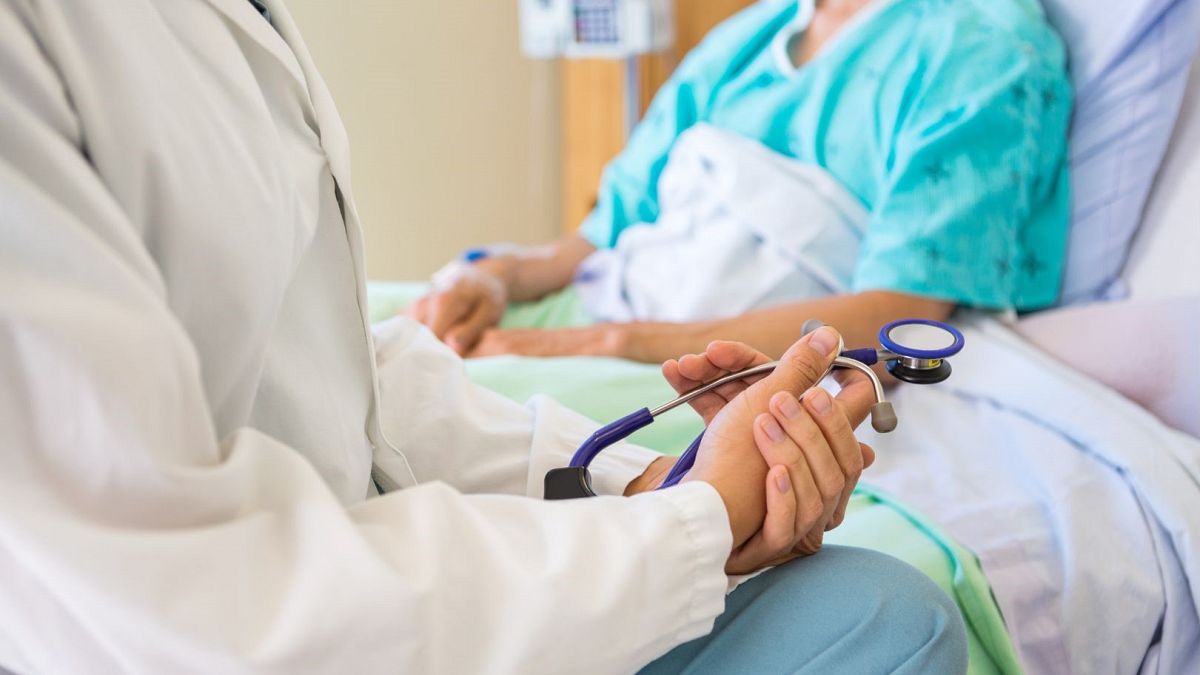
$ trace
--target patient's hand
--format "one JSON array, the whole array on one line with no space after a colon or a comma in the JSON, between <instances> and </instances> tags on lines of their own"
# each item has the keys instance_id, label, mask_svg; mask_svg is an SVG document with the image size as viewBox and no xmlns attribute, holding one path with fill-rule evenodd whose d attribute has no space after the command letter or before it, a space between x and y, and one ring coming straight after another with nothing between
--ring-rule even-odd
<instances>
[{"instance_id":1,"label":"patient's hand","mask_svg":"<svg viewBox=\"0 0 1200 675\"><path fill-rule=\"evenodd\" d=\"M485 331L499 322L506 308L508 296L505 284L497 277L483 270L481 265L463 267L452 277L413 304L407 312L410 317L428 326L438 339L442 340L459 354L464 355L474 348Z\"/></svg>"}]
</instances>

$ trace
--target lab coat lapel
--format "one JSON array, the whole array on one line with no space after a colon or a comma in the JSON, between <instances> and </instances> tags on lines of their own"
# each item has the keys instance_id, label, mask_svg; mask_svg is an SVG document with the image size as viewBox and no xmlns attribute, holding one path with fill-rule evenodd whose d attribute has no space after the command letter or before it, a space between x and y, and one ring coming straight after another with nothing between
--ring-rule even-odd
<instances>
[{"instance_id":1,"label":"lab coat lapel","mask_svg":"<svg viewBox=\"0 0 1200 675\"><path fill-rule=\"evenodd\" d=\"M347 239L351 249L356 276L358 303L368 350L374 356L375 348L369 317L365 264L364 239L353 197L350 166L349 139L328 87L319 73L293 19L282 0L266 0L275 28L291 49L302 70L317 123L320 142L329 162L330 169L338 189ZM398 455L406 468L409 462L383 430L379 414L381 394L376 361L372 357L370 365L372 374L373 402L367 426L367 433L376 452L383 452L387 456ZM415 485L415 478L408 469L409 476L390 475L374 470L375 484L390 490L406 485Z\"/></svg>"},{"instance_id":2,"label":"lab coat lapel","mask_svg":"<svg viewBox=\"0 0 1200 675\"><path fill-rule=\"evenodd\" d=\"M329 159L331 170L345 198L350 198L349 172L349 140L328 88L319 73L293 19L282 0L266 0L275 28L293 55L293 60L301 69L301 79L307 88L317 121L321 145Z\"/></svg>"},{"instance_id":3,"label":"lab coat lapel","mask_svg":"<svg viewBox=\"0 0 1200 675\"><path fill-rule=\"evenodd\" d=\"M302 75L315 115L321 145L328 159L331 171L339 190L347 234L354 256L356 268L365 297L365 278L362 233L353 199L350 176L349 139L328 87L319 73L292 17L281 0L267 0L266 4L270 11L275 28L293 54L302 71ZM365 299L361 304L365 307Z\"/></svg>"},{"instance_id":4,"label":"lab coat lapel","mask_svg":"<svg viewBox=\"0 0 1200 675\"><path fill-rule=\"evenodd\" d=\"M285 42L275 30L254 8L247 0L205 0L213 7L227 17L228 21L259 44L265 51L278 60L291 75L300 83L304 84L304 76ZM281 3L273 3L270 9L273 19L281 6Z\"/></svg>"}]
</instances>

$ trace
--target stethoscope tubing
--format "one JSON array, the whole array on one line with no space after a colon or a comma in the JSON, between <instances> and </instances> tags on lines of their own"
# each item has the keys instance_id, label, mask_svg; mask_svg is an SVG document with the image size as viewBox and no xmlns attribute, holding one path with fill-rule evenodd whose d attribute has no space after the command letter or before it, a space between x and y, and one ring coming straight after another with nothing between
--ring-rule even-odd
<instances>
[{"instance_id":1,"label":"stethoscope tubing","mask_svg":"<svg viewBox=\"0 0 1200 675\"><path fill-rule=\"evenodd\" d=\"M606 448L624 439L653 422L658 416L687 403L726 384L752 377L771 373L780 365L781 361L774 361L724 376L683 394L676 398L653 409L644 408L600 428L583 443L571 459L570 467L586 467ZM884 400L885 396L882 385L868 365L859 360L838 355L821 379L827 376L837 367L858 370L869 376L875 390L876 400ZM676 463L664 483L672 478L676 481L694 465L701 435Z\"/></svg>"},{"instance_id":2,"label":"stethoscope tubing","mask_svg":"<svg viewBox=\"0 0 1200 675\"><path fill-rule=\"evenodd\" d=\"M776 361L726 376L686 394L671 402L656 409L660 414L725 384L772 371L781 363ZM704 436L703 431L680 457L660 485L659 489L669 487L678 483L694 465ZM819 380L824 380L836 367L857 370L867 375L875 389L875 401L884 401L885 397L881 382L869 366L861 361L843 356L838 356Z\"/></svg>"},{"instance_id":3,"label":"stethoscope tubing","mask_svg":"<svg viewBox=\"0 0 1200 675\"><path fill-rule=\"evenodd\" d=\"M951 326L935 321L909 319L890 323L880 330L881 349L868 348L845 350L843 345L838 355L820 379L824 379L836 368L857 370L865 374L872 383L876 402L871 411L872 426L880 433L888 433L896 428L897 420L893 407L886 399L881 381L870 366L886 362L889 372L899 379L918 384L933 384L945 380L950 374L949 362L943 360L961 351L965 341L961 332ZM585 440L572 457L568 467L550 470L545 478L547 499L571 499L579 497L594 496L587 467L605 449L649 425L660 415L692 401L729 383L773 372L782 362L774 361L729 374L691 390L653 409L643 408L600 428ZM921 350L894 343L890 337L891 331L901 325L923 324L941 329L954 336L953 344L943 349ZM703 431L678 459L660 485L659 490L677 484L694 466L704 435ZM801 333L806 334L820 327L819 322L807 322Z\"/></svg>"}]
</instances>

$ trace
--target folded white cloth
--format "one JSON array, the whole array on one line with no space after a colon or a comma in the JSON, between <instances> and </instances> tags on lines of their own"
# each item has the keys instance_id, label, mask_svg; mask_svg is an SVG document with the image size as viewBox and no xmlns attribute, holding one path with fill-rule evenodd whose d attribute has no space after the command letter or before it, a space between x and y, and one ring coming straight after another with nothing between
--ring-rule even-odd
<instances>
[{"instance_id":1,"label":"folded white cloth","mask_svg":"<svg viewBox=\"0 0 1200 675\"><path fill-rule=\"evenodd\" d=\"M586 310L598 321L688 321L734 316L755 308L848 291L868 215L864 206L824 169L783 156L755 141L701 123L684 133L675 144L658 185L661 209L657 222L632 226L622 233L615 248L598 251L582 263L575 281Z\"/></svg>"}]
</instances>

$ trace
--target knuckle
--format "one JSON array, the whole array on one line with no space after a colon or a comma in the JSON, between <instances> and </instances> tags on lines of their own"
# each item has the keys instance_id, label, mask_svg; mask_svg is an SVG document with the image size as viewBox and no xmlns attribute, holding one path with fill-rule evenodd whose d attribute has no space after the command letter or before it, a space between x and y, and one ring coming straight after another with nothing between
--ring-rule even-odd
<instances>
[{"instance_id":1,"label":"knuckle","mask_svg":"<svg viewBox=\"0 0 1200 675\"><path fill-rule=\"evenodd\" d=\"M865 459L861 450L857 442L852 438L850 442L844 443L847 468L847 473L861 473L865 468Z\"/></svg>"},{"instance_id":2,"label":"knuckle","mask_svg":"<svg viewBox=\"0 0 1200 675\"><path fill-rule=\"evenodd\" d=\"M772 554L782 548L788 545L788 538L780 528L771 528L777 531L771 532L767 529L763 529L763 537L762 541L763 547L766 551Z\"/></svg>"},{"instance_id":3,"label":"knuckle","mask_svg":"<svg viewBox=\"0 0 1200 675\"><path fill-rule=\"evenodd\" d=\"M860 461L857 465L853 466L847 473L845 481L847 485L856 485L860 479L863 472L863 469Z\"/></svg>"},{"instance_id":4,"label":"knuckle","mask_svg":"<svg viewBox=\"0 0 1200 675\"><path fill-rule=\"evenodd\" d=\"M845 487L845 481L842 477L831 476L829 480L824 482L819 489L825 500L832 500L840 498L842 492Z\"/></svg>"},{"instance_id":5,"label":"knuckle","mask_svg":"<svg viewBox=\"0 0 1200 675\"><path fill-rule=\"evenodd\" d=\"M802 449L814 449L820 447L824 440L822 432L813 424L801 424L795 431L793 437Z\"/></svg>"},{"instance_id":6,"label":"knuckle","mask_svg":"<svg viewBox=\"0 0 1200 675\"><path fill-rule=\"evenodd\" d=\"M813 359L806 355L795 358L786 361L791 371L803 381L810 384L814 384L821 379L824 373L824 368Z\"/></svg>"},{"instance_id":7,"label":"knuckle","mask_svg":"<svg viewBox=\"0 0 1200 675\"><path fill-rule=\"evenodd\" d=\"M772 559L776 559L787 555L795 548L796 542L789 540L787 541L783 541L772 547L770 557Z\"/></svg>"},{"instance_id":8,"label":"knuckle","mask_svg":"<svg viewBox=\"0 0 1200 675\"><path fill-rule=\"evenodd\" d=\"M801 498L800 503L800 507L803 518L806 522L810 521L815 522L824 511L824 501L821 495L816 493L810 493Z\"/></svg>"},{"instance_id":9,"label":"knuckle","mask_svg":"<svg viewBox=\"0 0 1200 675\"><path fill-rule=\"evenodd\" d=\"M832 415L827 415L823 422L828 427L830 440L847 443L856 443L854 432L849 420L842 407L835 407Z\"/></svg>"},{"instance_id":10,"label":"knuckle","mask_svg":"<svg viewBox=\"0 0 1200 675\"><path fill-rule=\"evenodd\" d=\"M814 554L820 551L823 546L823 540L824 532L818 531L813 533L813 535L809 537L806 543L811 554Z\"/></svg>"}]
</instances>

